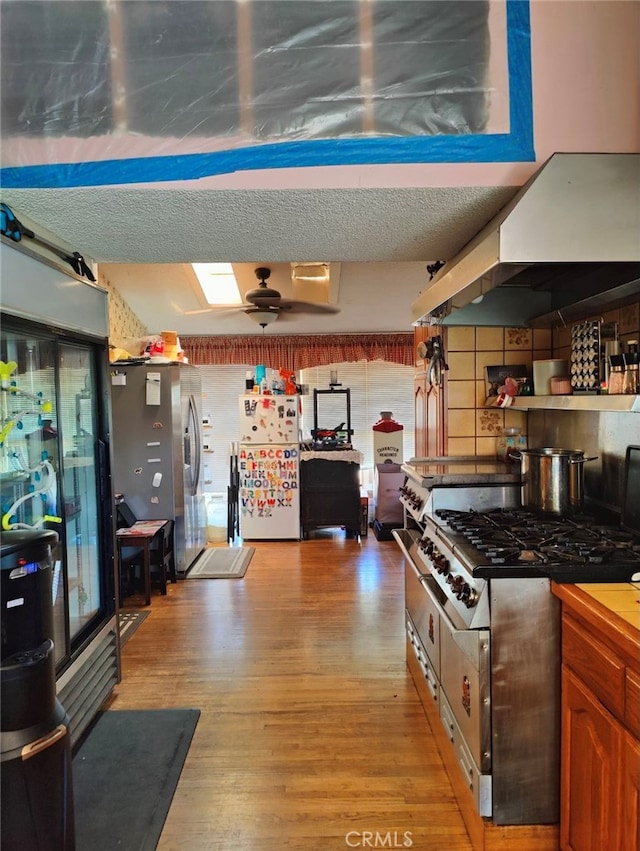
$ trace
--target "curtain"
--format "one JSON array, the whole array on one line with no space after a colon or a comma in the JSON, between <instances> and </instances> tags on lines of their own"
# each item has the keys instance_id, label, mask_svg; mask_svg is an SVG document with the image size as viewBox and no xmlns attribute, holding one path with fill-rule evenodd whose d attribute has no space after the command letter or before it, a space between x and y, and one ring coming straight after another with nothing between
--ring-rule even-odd
<instances>
[{"instance_id":1,"label":"curtain","mask_svg":"<svg viewBox=\"0 0 640 851\"><path fill-rule=\"evenodd\" d=\"M202 365L262 364L273 369L280 368L297 372L302 369L337 363L381 360L408 366L414 366L413 332L405 333L367 334L243 336L193 336L180 338L182 349L191 364Z\"/></svg>"}]
</instances>

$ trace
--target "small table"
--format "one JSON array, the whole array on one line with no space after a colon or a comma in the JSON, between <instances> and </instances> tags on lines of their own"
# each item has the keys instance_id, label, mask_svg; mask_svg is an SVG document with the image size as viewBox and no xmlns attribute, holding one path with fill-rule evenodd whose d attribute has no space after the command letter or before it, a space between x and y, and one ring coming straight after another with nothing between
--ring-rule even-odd
<instances>
[{"instance_id":1,"label":"small table","mask_svg":"<svg viewBox=\"0 0 640 851\"><path fill-rule=\"evenodd\" d=\"M149 606L151 599L150 553L152 541L163 532L165 525L170 521L166 520L140 520L129 527L121 528L116 531L119 560L121 565L121 552L123 547L141 546L143 550L143 567L145 598L145 604Z\"/></svg>"}]
</instances>

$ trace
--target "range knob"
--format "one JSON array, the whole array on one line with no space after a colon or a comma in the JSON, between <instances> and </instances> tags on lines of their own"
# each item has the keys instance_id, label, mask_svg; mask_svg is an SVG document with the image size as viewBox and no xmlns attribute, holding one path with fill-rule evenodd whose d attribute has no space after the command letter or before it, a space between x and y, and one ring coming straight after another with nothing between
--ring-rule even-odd
<instances>
[{"instance_id":1,"label":"range knob","mask_svg":"<svg viewBox=\"0 0 640 851\"><path fill-rule=\"evenodd\" d=\"M464 584L464 580L461 576L449 574L446 580L448 584L450 584L455 595L457 598L461 591Z\"/></svg>"},{"instance_id":2,"label":"range knob","mask_svg":"<svg viewBox=\"0 0 640 851\"><path fill-rule=\"evenodd\" d=\"M433 561L437 572L445 576L449 575L450 568L450 564L448 559L440 552L436 551L433 557Z\"/></svg>"},{"instance_id":3,"label":"range knob","mask_svg":"<svg viewBox=\"0 0 640 851\"><path fill-rule=\"evenodd\" d=\"M477 602L478 596L475 590L471 588L470 584L464 583L460 594L458 597L464 604L467 608L471 608L475 606Z\"/></svg>"},{"instance_id":4,"label":"range knob","mask_svg":"<svg viewBox=\"0 0 640 851\"><path fill-rule=\"evenodd\" d=\"M420 545L420 549L428 556L432 556L435 549L435 545L431 539L427 537L422 539Z\"/></svg>"}]
</instances>

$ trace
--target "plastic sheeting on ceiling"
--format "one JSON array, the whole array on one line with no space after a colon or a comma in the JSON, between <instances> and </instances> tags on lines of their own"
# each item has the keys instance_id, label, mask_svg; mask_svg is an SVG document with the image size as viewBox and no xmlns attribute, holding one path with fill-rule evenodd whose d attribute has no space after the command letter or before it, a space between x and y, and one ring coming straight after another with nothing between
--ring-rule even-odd
<instances>
[{"instance_id":1,"label":"plastic sheeting on ceiling","mask_svg":"<svg viewBox=\"0 0 640 851\"><path fill-rule=\"evenodd\" d=\"M5 185L80 185L173 180L247 168L362 162L531 158L527 140L520 156L484 147L479 155L469 141L513 138L515 112L508 99L513 68L525 68L519 83L527 101L528 3L511 0L218 0L54 0L5 0L1 6L2 155ZM466 140L457 156L450 144L422 151L416 141ZM122 169L124 161L135 162L135 168ZM39 182L31 166L41 166ZM15 182L22 166L24 182ZM73 164L86 167L74 173Z\"/></svg>"}]
</instances>

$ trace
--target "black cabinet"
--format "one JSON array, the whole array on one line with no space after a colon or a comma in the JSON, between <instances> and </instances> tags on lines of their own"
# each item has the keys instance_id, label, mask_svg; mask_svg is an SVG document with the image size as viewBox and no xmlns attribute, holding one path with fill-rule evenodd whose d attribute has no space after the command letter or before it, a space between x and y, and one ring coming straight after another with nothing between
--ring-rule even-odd
<instances>
[{"instance_id":1,"label":"black cabinet","mask_svg":"<svg viewBox=\"0 0 640 851\"><path fill-rule=\"evenodd\" d=\"M303 537L311 530L324 527L343 526L348 534L355 536L360 535L361 521L359 471L359 464L338 460L311 459L301 461L301 521Z\"/></svg>"}]
</instances>

